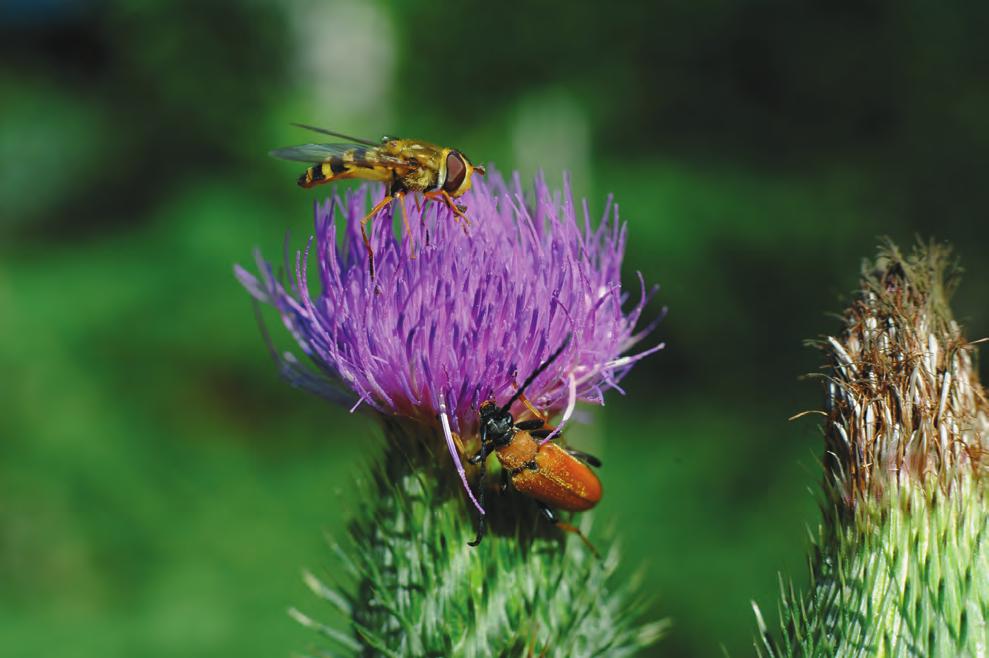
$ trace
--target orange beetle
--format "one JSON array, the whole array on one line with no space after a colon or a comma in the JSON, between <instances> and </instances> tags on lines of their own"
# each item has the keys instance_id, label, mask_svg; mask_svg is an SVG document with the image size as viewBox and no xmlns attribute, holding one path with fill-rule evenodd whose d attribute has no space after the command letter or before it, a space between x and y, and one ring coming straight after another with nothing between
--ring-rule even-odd
<instances>
[{"instance_id":1,"label":"orange beetle","mask_svg":"<svg viewBox=\"0 0 989 658\"><path fill-rule=\"evenodd\" d=\"M485 462L491 451L495 453L502 467L504 476L517 491L534 499L545 517L563 530L576 533L587 543L587 541L576 527L558 520L555 509L578 512L590 509L600 500L602 493L601 483L588 465L600 467L601 463L596 457L550 442L539 442L550 436L553 430L524 397L524 389L555 360L567 345L569 339L534 371L506 404L499 408L494 401L485 401L479 408L480 420L481 448L469 461L481 465L481 472L478 493L483 502L484 492ZM509 409L518 398L539 418L516 423ZM477 538L469 544L475 547L482 539L486 531L485 516L481 515L479 522Z\"/></svg>"}]
</instances>

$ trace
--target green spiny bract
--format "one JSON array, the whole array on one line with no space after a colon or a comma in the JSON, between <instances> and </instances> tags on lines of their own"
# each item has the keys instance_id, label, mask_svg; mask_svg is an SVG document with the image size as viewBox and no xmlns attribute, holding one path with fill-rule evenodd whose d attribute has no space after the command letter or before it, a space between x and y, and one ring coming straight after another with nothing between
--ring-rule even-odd
<instances>
[{"instance_id":1,"label":"green spiny bract","mask_svg":"<svg viewBox=\"0 0 989 658\"><path fill-rule=\"evenodd\" d=\"M919 246L909 258L889 244L864 271L861 291L844 315L845 335L820 342L831 358L825 398L824 519L811 556L811 583L807 593L797 593L792 586L782 586L781 640L773 640L756 607L761 633L759 654L774 656L985 656L989 640L989 544L986 540L989 503L984 467L989 405L973 364L974 350L951 315L947 300L957 278L943 247Z\"/></svg>"},{"instance_id":2,"label":"green spiny bract","mask_svg":"<svg viewBox=\"0 0 989 658\"><path fill-rule=\"evenodd\" d=\"M489 497L491 532L477 548L466 546L476 533L471 512L444 459L437 436L416 436L426 430L412 423L388 423L386 427L386 456L363 491L364 504L350 527L349 546L336 548L347 574L332 573L333 588L310 574L305 577L311 589L347 620L350 632L343 632L294 610L294 617L331 638L344 655L365 656L565 656L631 656L660 637L666 623L638 624L641 601L632 601L632 582L616 588L609 583L618 563L618 550L611 546L599 560L575 536L563 534L537 515L532 500L510 493Z\"/></svg>"}]
</instances>

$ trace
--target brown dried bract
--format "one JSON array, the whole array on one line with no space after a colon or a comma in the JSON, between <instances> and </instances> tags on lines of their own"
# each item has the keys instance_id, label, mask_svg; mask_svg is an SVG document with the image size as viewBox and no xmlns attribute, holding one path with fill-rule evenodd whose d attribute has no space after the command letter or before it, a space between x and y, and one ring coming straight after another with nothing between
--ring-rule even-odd
<instances>
[{"instance_id":1,"label":"brown dried bract","mask_svg":"<svg viewBox=\"0 0 989 658\"><path fill-rule=\"evenodd\" d=\"M860 293L843 315L846 330L841 338L827 336L820 344L831 357L825 396L825 472L829 490L838 502L850 508L864 495L880 496L890 487L908 483L935 484L947 491L960 476L980 476L985 471L989 406L975 366L976 351L953 318L948 303L960 273L945 246L921 244L906 258L889 242L882 247L877 260L864 266Z\"/></svg>"}]
</instances>

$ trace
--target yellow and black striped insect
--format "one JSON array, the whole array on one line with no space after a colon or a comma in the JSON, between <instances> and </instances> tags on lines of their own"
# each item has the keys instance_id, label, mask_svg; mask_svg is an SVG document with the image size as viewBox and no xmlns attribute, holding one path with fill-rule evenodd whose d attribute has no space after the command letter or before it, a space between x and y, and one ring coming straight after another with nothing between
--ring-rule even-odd
<instances>
[{"instance_id":1,"label":"yellow and black striped insect","mask_svg":"<svg viewBox=\"0 0 989 658\"><path fill-rule=\"evenodd\" d=\"M389 186L387 195L371 209L361 222L362 236L369 255L370 274L374 278L374 262L373 253L365 228L366 224L393 201L399 201L406 233L410 231L403 197L409 193L421 193L426 201L437 201L447 206L455 216L469 223L464 213L466 209L452 201L470 190L472 173L485 174L485 167L472 164L464 154L453 148L443 147L425 141L384 137L377 143L302 124L292 124L299 127L346 140L346 143L312 143L275 149L269 153L276 158L313 164L298 179L299 186L306 188L339 180L358 179L384 182Z\"/></svg>"}]
</instances>

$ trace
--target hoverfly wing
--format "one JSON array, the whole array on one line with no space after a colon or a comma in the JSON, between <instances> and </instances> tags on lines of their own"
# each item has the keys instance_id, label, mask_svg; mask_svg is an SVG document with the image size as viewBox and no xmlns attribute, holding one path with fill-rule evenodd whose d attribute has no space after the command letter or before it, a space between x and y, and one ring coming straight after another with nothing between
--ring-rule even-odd
<instances>
[{"instance_id":1,"label":"hoverfly wing","mask_svg":"<svg viewBox=\"0 0 989 658\"><path fill-rule=\"evenodd\" d=\"M415 168L412 164L406 160L382 153L380 149L357 144L303 144L294 146L278 148L268 152L273 157L285 160L316 164L330 161L334 158L340 158L359 166L382 166L399 167L407 169Z\"/></svg>"},{"instance_id":2,"label":"hoverfly wing","mask_svg":"<svg viewBox=\"0 0 989 658\"><path fill-rule=\"evenodd\" d=\"M304 144L300 145L278 148L268 152L273 157L284 160L295 161L315 164L324 162L335 156L341 156L347 153L351 153L358 149L365 150L366 146L355 144Z\"/></svg>"}]
</instances>

